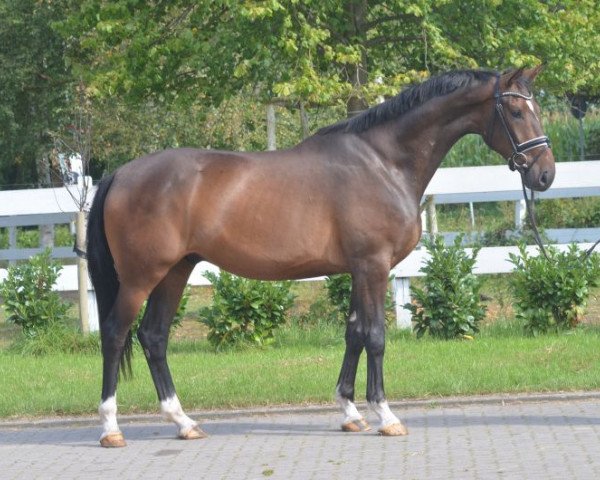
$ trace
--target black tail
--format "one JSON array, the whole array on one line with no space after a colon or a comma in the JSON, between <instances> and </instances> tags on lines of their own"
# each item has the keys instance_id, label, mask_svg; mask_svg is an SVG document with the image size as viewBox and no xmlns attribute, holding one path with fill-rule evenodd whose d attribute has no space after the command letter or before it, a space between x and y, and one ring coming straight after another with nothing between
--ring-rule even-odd
<instances>
[{"instance_id":1,"label":"black tail","mask_svg":"<svg viewBox=\"0 0 600 480\"><path fill-rule=\"evenodd\" d=\"M90 277L96 293L101 336L103 336L107 326L107 322L119 289L119 281L105 233L104 226L104 208L105 200L114 178L114 174L102 179L97 188L88 219L87 232L87 254ZM121 371L125 377L131 377L132 335L130 331L126 340L125 348L121 360Z\"/></svg>"}]
</instances>

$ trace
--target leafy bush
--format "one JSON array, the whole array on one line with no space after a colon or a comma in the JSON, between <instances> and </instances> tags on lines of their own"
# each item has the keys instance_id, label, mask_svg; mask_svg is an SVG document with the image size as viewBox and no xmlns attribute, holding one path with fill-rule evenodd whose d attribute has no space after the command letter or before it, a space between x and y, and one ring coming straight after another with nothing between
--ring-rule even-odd
<instances>
[{"instance_id":1,"label":"leafy bush","mask_svg":"<svg viewBox=\"0 0 600 480\"><path fill-rule=\"evenodd\" d=\"M511 289L515 299L515 305L518 318L525 322L525 330L533 335L572 328L581 322L587 303L590 287L598 286L600 282L600 259L597 253L584 260L584 254L572 243L566 252L561 252L552 247L547 247L549 261L542 255L532 256L528 253L524 244L519 244L520 257L511 253L510 260L516 268L510 280Z\"/></svg>"},{"instance_id":2,"label":"leafy bush","mask_svg":"<svg viewBox=\"0 0 600 480\"><path fill-rule=\"evenodd\" d=\"M7 278L0 286L0 293L4 300L4 307L8 314L7 321L14 323L22 327L24 334L29 337L33 337L40 331L57 321L63 320L70 305L62 300L58 294L52 290L62 266L56 261L51 258L51 250L47 249L42 253L32 257L29 261L9 268Z\"/></svg>"},{"instance_id":3,"label":"leafy bush","mask_svg":"<svg viewBox=\"0 0 600 480\"><path fill-rule=\"evenodd\" d=\"M303 329L321 328L330 325L341 325L339 312L324 295L319 295L309 307L307 311L292 317L292 323Z\"/></svg>"},{"instance_id":4,"label":"leafy bush","mask_svg":"<svg viewBox=\"0 0 600 480\"><path fill-rule=\"evenodd\" d=\"M28 355L39 356L51 354L97 354L101 352L100 343L100 337L98 333L93 333L84 336L78 329L68 325L63 322L53 322L45 328L38 331L34 337L29 337L25 335L18 339L10 347L10 351L24 355Z\"/></svg>"},{"instance_id":5,"label":"leafy bush","mask_svg":"<svg viewBox=\"0 0 600 480\"><path fill-rule=\"evenodd\" d=\"M472 272L479 249L475 248L470 258L461 246L462 236L456 238L453 245L446 247L442 235L431 238L424 238L423 242L431 257L420 270L424 275L424 288L410 286L413 302L403 306L411 311L414 328L418 338L422 337L427 331L431 336L447 339L470 335L478 332L478 324L485 314L485 307L481 305L479 297L480 281Z\"/></svg>"},{"instance_id":6,"label":"leafy bush","mask_svg":"<svg viewBox=\"0 0 600 480\"><path fill-rule=\"evenodd\" d=\"M223 271L219 275L209 272L205 272L205 276L214 286L212 306L203 308L200 312L201 322L208 326L209 330L208 337L209 342L217 349L242 343L261 345L267 345L272 343L274 338L273 333L276 328L285 322L287 313L293 304L294 296L290 291L291 282L265 282L241 278Z\"/></svg>"},{"instance_id":7,"label":"leafy bush","mask_svg":"<svg viewBox=\"0 0 600 480\"><path fill-rule=\"evenodd\" d=\"M350 313L350 303L352 283L352 277L348 274L340 274L326 277L325 282L327 293L327 297L330 303L334 308L338 318L346 319Z\"/></svg>"},{"instance_id":8,"label":"leafy bush","mask_svg":"<svg viewBox=\"0 0 600 480\"><path fill-rule=\"evenodd\" d=\"M600 159L600 122L596 121L592 123L588 122L588 126L586 134L586 159Z\"/></svg>"},{"instance_id":9,"label":"leafy bush","mask_svg":"<svg viewBox=\"0 0 600 480\"><path fill-rule=\"evenodd\" d=\"M40 234L38 228L21 228L17 230L17 245L21 248L37 248L40 244Z\"/></svg>"},{"instance_id":10,"label":"leafy bush","mask_svg":"<svg viewBox=\"0 0 600 480\"><path fill-rule=\"evenodd\" d=\"M345 322L350 313L350 304L352 285L352 278L350 274L340 274L327 277L325 283L328 299L333 309L333 317L331 314L329 318L336 318L338 321ZM386 323L391 323L395 322L395 313L393 296L391 290L387 290L385 301Z\"/></svg>"},{"instance_id":11,"label":"leafy bush","mask_svg":"<svg viewBox=\"0 0 600 480\"><path fill-rule=\"evenodd\" d=\"M586 197L582 198L554 199L540 202L537 211L540 224L551 226L554 228L569 228L594 227L600 224L600 198L596 197Z\"/></svg>"}]
</instances>

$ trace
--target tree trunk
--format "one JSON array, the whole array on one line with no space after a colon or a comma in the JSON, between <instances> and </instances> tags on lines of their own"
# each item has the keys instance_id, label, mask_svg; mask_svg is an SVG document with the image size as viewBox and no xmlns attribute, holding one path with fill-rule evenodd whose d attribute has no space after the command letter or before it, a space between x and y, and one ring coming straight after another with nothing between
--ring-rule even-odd
<instances>
[{"instance_id":1,"label":"tree trunk","mask_svg":"<svg viewBox=\"0 0 600 480\"><path fill-rule=\"evenodd\" d=\"M360 42L361 58L358 64L346 66L346 74L353 87L351 95L347 103L347 116L352 117L359 114L370 106L362 94L362 86L366 84L368 80L368 73L367 68L368 60L366 50L362 45L366 38L366 20L368 9L368 4L367 0L351 0L346 4L346 8L348 17L348 39L349 43Z\"/></svg>"},{"instance_id":2,"label":"tree trunk","mask_svg":"<svg viewBox=\"0 0 600 480\"><path fill-rule=\"evenodd\" d=\"M304 140L310 136L309 122L307 113L303 102L300 102L299 106L301 126L302 128L302 134Z\"/></svg>"},{"instance_id":3,"label":"tree trunk","mask_svg":"<svg viewBox=\"0 0 600 480\"><path fill-rule=\"evenodd\" d=\"M48 155L43 155L37 163L38 182L41 187L51 187L50 161ZM50 247L50 248L54 247L54 224L39 225L40 238L39 245L44 248Z\"/></svg>"},{"instance_id":4,"label":"tree trunk","mask_svg":"<svg viewBox=\"0 0 600 480\"><path fill-rule=\"evenodd\" d=\"M88 276L87 259L79 255L77 259L78 271L79 310L80 318L80 327L83 335L88 335L90 331L89 319L88 296L88 286L87 282ZM86 250L86 225L85 212L81 211L77 211L76 222L76 245L80 252Z\"/></svg>"},{"instance_id":5,"label":"tree trunk","mask_svg":"<svg viewBox=\"0 0 600 480\"><path fill-rule=\"evenodd\" d=\"M267 104L266 110L267 128L267 150L271 151L276 150L276 119L275 108L274 104Z\"/></svg>"}]
</instances>

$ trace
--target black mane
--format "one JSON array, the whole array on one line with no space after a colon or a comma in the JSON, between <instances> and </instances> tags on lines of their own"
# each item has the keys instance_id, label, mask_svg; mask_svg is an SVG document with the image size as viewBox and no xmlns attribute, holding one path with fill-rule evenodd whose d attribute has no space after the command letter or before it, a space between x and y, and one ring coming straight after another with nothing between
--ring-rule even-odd
<instances>
[{"instance_id":1,"label":"black mane","mask_svg":"<svg viewBox=\"0 0 600 480\"><path fill-rule=\"evenodd\" d=\"M359 133L398 117L432 99L436 97L447 95L459 89L470 86L474 82L485 82L498 74L494 71L462 70L442 74L431 78L420 84L408 87L397 95L386 101L367 110L356 116L318 130L316 135L324 135L332 133Z\"/></svg>"}]
</instances>

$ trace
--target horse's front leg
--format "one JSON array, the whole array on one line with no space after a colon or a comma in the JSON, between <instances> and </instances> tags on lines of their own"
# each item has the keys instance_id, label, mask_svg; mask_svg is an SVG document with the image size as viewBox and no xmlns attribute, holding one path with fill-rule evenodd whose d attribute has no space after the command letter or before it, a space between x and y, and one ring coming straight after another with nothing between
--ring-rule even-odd
<instances>
[{"instance_id":1,"label":"horse's front leg","mask_svg":"<svg viewBox=\"0 0 600 480\"><path fill-rule=\"evenodd\" d=\"M396 416L391 411L385 398L383 376L383 364L385 345L385 318L382 314L382 318L378 318L371 323L369 330L366 336L365 346L367 353L367 401L370 407L377 415L380 421L379 433L385 436L396 436L407 435L408 431Z\"/></svg>"},{"instance_id":2,"label":"horse's front leg","mask_svg":"<svg viewBox=\"0 0 600 480\"><path fill-rule=\"evenodd\" d=\"M338 400L346 410L346 415L356 410L353 403L354 381L359 356L364 345L367 353L367 400L371 409L378 415L380 422L379 433L388 436L406 435L407 431L400 421L391 411L385 398L383 375L383 363L385 347L385 311L384 307L389 271L384 265L380 265L376 262L364 262L353 271L352 300L353 310L348 321L346 340L346 353L338 387ZM345 370L352 376L351 388L344 389Z\"/></svg>"},{"instance_id":3,"label":"horse's front leg","mask_svg":"<svg viewBox=\"0 0 600 480\"><path fill-rule=\"evenodd\" d=\"M344 413L344 419L342 425L342 430L348 432L369 431L370 427L366 421L358 411L354 403L354 393L356 372L360 356L364 347L362 331L358 322L356 313L351 302L351 312L347 322L345 340L346 338L346 348L341 370L336 389L336 400L341 407Z\"/></svg>"}]
</instances>

